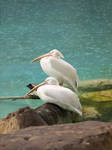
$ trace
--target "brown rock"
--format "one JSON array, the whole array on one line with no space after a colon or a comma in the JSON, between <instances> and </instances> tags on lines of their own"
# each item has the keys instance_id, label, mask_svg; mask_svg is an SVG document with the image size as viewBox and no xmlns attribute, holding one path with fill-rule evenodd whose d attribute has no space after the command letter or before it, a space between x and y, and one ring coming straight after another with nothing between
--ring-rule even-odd
<instances>
[{"instance_id":1,"label":"brown rock","mask_svg":"<svg viewBox=\"0 0 112 150\"><path fill-rule=\"evenodd\" d=\"M83 122L72 124L56 125L52 126L32 127L20 130L14 133L5 135L0 135L0 150L112 150L112 123L108 123L93 121L85 121L87 122Z\"/></svg>"},{"instance_id":2,"label":"brown rock","mask_svg":"<svg viewBox=\"0 0 112 150\"><path fill-rule=\"evenodd\" d=\"M4 133L3 134L18 130L22 128L28 127L31 126L47 125L43 119L32 109L28 107L24 107L26 108L19 109L18 111L11 113L7 116L4 118L0 120L0 133Z\"/></svg>"},{"instance_id":3,"label":"brown rock","mask_svg":"<svg viewBox=\"0 0 112 150\"><path fill-rule=\"evenodd\" d=\"M58 106L54 104L48 103L45 104L40 107L36 109L35 108L35 112L37 112L43 119L48 125L58 124L67 123L72 123L72 122L77 120L79 117L77 114L77 113L72 112L67 110L65 110Z\"/></svg>"},{"instance_id":4,"label":"brown rock","mask_svg":"<svg viewBox=\"0 0 112 150\"><path fill-rule=\"evenodd\" d=\"M11 113L9 115L2 119L0 119L0 133L5 134L5 133L9 133L13 131L14 131L31 126L49 125L63 123L70 123L77 119L78 115L75 113L65 110L64 110L56 105L52 104L45 104L40 107L34 110L28 107L23 108L18 110L18 111Z\"/></svg>"}]
</instances>

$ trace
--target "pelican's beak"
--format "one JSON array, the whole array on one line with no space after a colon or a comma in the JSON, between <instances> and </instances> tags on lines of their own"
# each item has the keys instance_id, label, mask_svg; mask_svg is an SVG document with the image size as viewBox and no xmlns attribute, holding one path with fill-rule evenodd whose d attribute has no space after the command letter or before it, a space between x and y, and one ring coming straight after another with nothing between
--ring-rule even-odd
<instances>
[{"instance_id":1,"label":"pelican's beak","mask_svg":"<svg viewBox=\"0 0 112 150\"><path fill-rule=\"evenodd\" d=\"M49 53L43 55L39 57L38 57L32 61L32 63L37 61L45 57L50 56L52 55Z\"/></svg>"},{"instance_id":2,"label":"pelican's beak","mask_svg":"<svg viewBox=\"0 0 112 150\"><path fill-rule=\"evenodd\" d=\"M39 88L41 86L46 84L45 80L44 82L41 83L37 85L26 94L27 95L31 94L33 92Z\"/></svg>"}]
</instances>

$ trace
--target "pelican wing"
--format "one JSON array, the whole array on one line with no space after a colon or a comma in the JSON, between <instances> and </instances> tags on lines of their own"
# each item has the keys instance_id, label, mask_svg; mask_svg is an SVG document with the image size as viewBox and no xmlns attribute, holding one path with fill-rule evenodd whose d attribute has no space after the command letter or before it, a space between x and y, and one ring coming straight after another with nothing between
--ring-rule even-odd
<instances>
[{"instance_id":1,"label":"pelican wing","mask_svg":"<svg viewBox=\"0 0 112 150\"><path fill-rule=\"evenodd\" d=\"M46 102L48 102L56 104L63 108L70 110L74 111L73 110L72 108L76 108L76 112L78 112L77 110L81 111L82 108L81 107L80 101L79 100L77 96L77 95L70 90L66 88L58 86L52 85L45 85L47 86L40 87L44 94L41 98Z\"/></svg>"},{"instance_id":2,"label":"pelican wing","mask_svg":"<svg viewBox=\"0 0 112 150\"><path fill-rule=\"evenodd\" d=\"M68 77L69 78L78 80L77 72L75 68L71 67L73 66L71 65L65 61L61 59L51 59L51 63L52 67L53 68L57 71L63 76L65 76L65 78Z\"/></svg>"}]
</instances>

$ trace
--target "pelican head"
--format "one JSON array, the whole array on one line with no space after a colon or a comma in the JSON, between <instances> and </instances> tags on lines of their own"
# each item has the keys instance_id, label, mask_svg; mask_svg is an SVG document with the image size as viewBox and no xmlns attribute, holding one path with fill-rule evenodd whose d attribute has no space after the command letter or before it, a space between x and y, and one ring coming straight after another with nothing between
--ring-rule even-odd
<instances>
[{"instance_id":1,"label":"pelican head","mask_svg":"<svg viewBox=\"0 0 112 150\"><path fill-rule=\"evenodd\" d=\"M54 49L52 50L48 53L52 55L51 56L58 58L64 58L63 54L58 50L56 49Z\"/></svg>"},{"instance_id":2,"label":"pelican head","mask_svg":"<svg viewBox=\"0 0 112 150\"><path fill-rule=\"evenodd\" d=\"M62 58L64 58L63 54L58 50L56 49L51 50L50 52L43 55L33 60L32 63L42 59L42 58L51 56L57 58L57 59Z\"/></svg>"},{"instance_id":3,"label":"pelican head","mask_svg":"<svg viewBox=\"0 0 112 150\"><path fill-rule=\"evenodd\" d=\"M26 94L27 95L31 94L33 92L39 88L40 86L47 85L59 85L58 79L57 81L54 77L49 77L44 80L44 81L37 85Z\"/></svg>"},{"instance_id":4,"label":"pelican head","mask_svg":"<svg viewBox=\"0 0 112 150\"><path fill-rule=\"evenodd\" d=\"M54 77L49 77L45 79L46 84L51 85L59 85L58 79L57 81Z\"/></svg>"}]
</instances>

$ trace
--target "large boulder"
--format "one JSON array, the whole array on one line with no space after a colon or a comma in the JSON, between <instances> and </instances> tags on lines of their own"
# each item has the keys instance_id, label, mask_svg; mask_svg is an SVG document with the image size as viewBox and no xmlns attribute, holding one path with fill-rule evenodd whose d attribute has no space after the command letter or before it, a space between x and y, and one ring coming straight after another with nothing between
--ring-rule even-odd
<instances>
[{"instance_id":1,"label":"large boulder","mask_svg":"<svg viewBox=\"0 0 112 150\"><path fill-rule=\"evenodd\" d=\"M13 112L9 114L4 118L0 119L0 133L4 134L6 133L10 133L10 132L18 130L24 128L31 126L47 125L47 123L32 109L28 107L26 107L21 109L20 109L15 112Z\"/></svg>"},{"instance_id":2,"label":"large boulder","mask_svg":"<svg viewBox=\"0 0 112 150\"><path fill-rule=\"evenodd\" d=\"M55 125L51 126L33 127L22 129L12 134L0 135L0 150L112 150L112 123L108 123L92 121L85 121L87 122L82 122L73 124Z\"/></svg>"},{"instance_id":3,"label":"large boulder","mask_svg":"<svg viewBox=\"0 0 112 150\"><path fill-rule=\"evenodd\" d=\"M78 114L74 112L67 110L64 109L54 104L48 103L45 104L40 107L35 109L35 113L36 111L41 117L48 125L59 124L66 123L70 123L80 120L80 118Z\"/></svg>"},{"instance_id":4,"label":"large boulder","mask_svg":"<svg viewBox=\"0 0 112 150\"><path fill-rule=\"evenodd\" d=\"M70 123L74 121L79 118L77 114L73 112L65 110L56 105L52 104L45 104L38 108L37 108L34 110L28 107L23 108L18 110L18 111L11 113L7 116L4 118L0 119L0 133L5 134L5 133L9 133L17 130L31 126L35 126L50 125L64 123Z\"/></svg>"}]
</instances>

